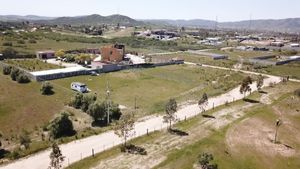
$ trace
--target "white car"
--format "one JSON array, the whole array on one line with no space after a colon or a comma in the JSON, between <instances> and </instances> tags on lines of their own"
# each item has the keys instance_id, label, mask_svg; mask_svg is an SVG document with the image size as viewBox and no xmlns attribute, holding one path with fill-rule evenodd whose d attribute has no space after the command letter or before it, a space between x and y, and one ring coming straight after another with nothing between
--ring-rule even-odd
<instances>
[{"instance_id":1,"label":"white car","mask_svg":"<svg viewBox=\"0 0 300 169\"><path fill-rule=\"evenodd\" d=\"M84 93L88 92L88 89L86 85L82 83L77 82L73 82L72 84L71 82L71 89L79 92Z\"/></svg>"}]
</instances>

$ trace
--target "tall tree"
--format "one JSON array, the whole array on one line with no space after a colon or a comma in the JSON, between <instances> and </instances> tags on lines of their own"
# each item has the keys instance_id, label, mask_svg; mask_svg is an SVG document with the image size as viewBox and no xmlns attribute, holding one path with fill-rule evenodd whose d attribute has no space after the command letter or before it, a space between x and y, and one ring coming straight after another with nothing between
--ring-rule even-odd
<instances>
[{"instance_id":1,"label":"tall tree","mask_svg":"<svg viewBox=\"0 0 300 169\"><path fill-rule=\"evenodd\" d=\"M208 102L208 96L205 92L202 96L202 97L198 102L198 104L199 108L203 111L201 112L205 111L205 106L207 106Z\"/></svg>"},{"instance_id":2,"label":"tall tree","mask_svg":"<svg viewBox=\"0 0 300 169\"><path fill-rule=\"evenodd\" d=\"M166 115L164 117L163 116L164 122L169 123L169 129L171 129L172 123L172 121L176 121L176 116L175 114L177 110L177 103L175 99L170 99L166 105L165 108Z\"/></svg>"},{"instance_id":3,"label":"tall tree","mask_svg":"<svg viewBox=\"0 0 300 169\"><path fill-rule=\"evenodd\" d=\"M247 76L242 82L241 86L240 87L240 93L245 95L243 96L245 97L247 92L251 92L251 88L250 85L252 84L252 80L250 76Z\"/></svg>"},{"instance_id":4,"label":"tall tree","mask_svg":"<svg viewBox=\"0 0 300 169\"><path fill-rule=\"evenodd\" d=\"M56 143L53 143L52 148L52 152L50 154L50 164L49 168L52 169L52 168L57 169L58 169L62 168L62 164L64 160L65 157L63 156L59 147Z\"/></svg>"},{"instance_id":5,"label":"tall tree","mask_svg":"<svg viewBox=\"0 0 300 169\"><path fill-rule=\"evenodd\" d=\"M59 116L57 117L52 121L51 120L50 127L50 136L54 138L55 139L64 136L69 136L74 134L75 132L74 130L72 121L69 118L69 114L68 114L64 112Z\"/></svg>"},{"instance_id":6,"label":"tall tree","mask_svg":"<svg viewBox=\"0 0 300 169\"><path fill-rule=\"evenodd\" d=\"M257 87L258 91L260 91L263 85L264 81L264 79L262 75L260 74L258 77L257 83Z\"/></svg>"},{"instance_id":7,"label":"tall tree","mask_svg":"<svg viewBox=\"0 0 300 169\"><path fill-rule=\"evenodd\" d=\"M127 138L135 134L134 133L132 130L134 129L135 120L133 114L134 113L124 113L126 114L122 114L122 117L121 115L120 119L114 129L116 135L123 138L124 140L124 145L126 148Z\"/></svg>"}]
</instances>

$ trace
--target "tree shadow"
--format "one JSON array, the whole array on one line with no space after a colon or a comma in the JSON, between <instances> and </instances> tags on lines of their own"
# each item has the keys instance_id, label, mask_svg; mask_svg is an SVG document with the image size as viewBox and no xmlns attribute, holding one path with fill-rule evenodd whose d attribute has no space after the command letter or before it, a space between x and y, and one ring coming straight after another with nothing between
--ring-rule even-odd
<instances>
[{"instance_id":1,"label":"tree shadow","mask_svg":"<svg viewBox=\"0 0 300 169\"><path fill-rule=\"evenodd\" d=\"M259 101L247 98L244 98L243 101L251 103L261 103Z\"/></svg>"},{"instance_id":2,"label":"tree shadow","mask_svg":"<svg viewBox=\"0 0 300 169\"><path fill-rule=\"evenodd\" d=\"M257 92L260 92L258 93L264 94L268 94L268 92L261 90Z\"/></svg>"},{"instance_id":3,"label":"tree shadow","mask_svg":"<svg viewBox=\"0 0 300 169\"><path fill-rule=\"evenodd\" d=\"M131 144L125 146L123 145L122 144L120 148L121 152L124 152L132 154L147 155L147 152L145 148Z\"/></svg>"},{"instance_id":4,"label":"tree shadow","mask_svg":"<svg viewBox=\"0 0 300 169\"><path fill-rule=\"evenodd\" d=\"M91 127L104 127L108 126L107 123L107 121L105 120L96 120L98 121L93 121L91 125L93 126Z\"/></svg>"},{"instance_id":5,"label":"tree shadow","mask_svg":"<svg viewBox=\"0 0 300 169\"><path fill-rule=\"evenodd\" d=\"M183 136L187 136L190 135L186 132L178 129L168 129L168 132L174 135Z\"/></svg>"},{"instance_id":6,"label":"tree shadow","mask_svg":"<svg viewBox=\"0 0 300 169\"><path fill-rule=\"evenodd\" d=\"M202 117L207 118L215 119L217 117L211 116L213 115L202 114Z\"/></svg>"},{"instance_id":7,"label":"tree shadow","mask_svg":"<svg viewBox=\"0 0 300 169\"><path fill-rule=\"evenodd\" d=\"M4 149L0 149L0 159L4 158L4 157L10 153L11 152Z\"/></svg>"},{"instance_id":8,"label":"tree shadow","mask_svg":"<svg viewBox=\"0 0 300 169\"><path fill-rule=\"evenodd\" d=\"M48 92L43 95L47 96L51 96L55 94L55 92L51 90L51 91Z\"/></svg>"}]
</instances>

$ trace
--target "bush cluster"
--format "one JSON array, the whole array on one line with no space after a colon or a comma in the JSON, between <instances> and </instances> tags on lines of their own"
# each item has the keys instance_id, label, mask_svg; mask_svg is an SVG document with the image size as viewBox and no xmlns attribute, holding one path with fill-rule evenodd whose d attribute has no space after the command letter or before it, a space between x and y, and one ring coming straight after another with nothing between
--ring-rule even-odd
<instances>
[{"instance_id":1,"label":"bush cluster","mask_svg":"<svg viewBox=\"0 0 300 169\"><path fill-rule=\"evenodd\" d=\"M93 94L84 94L78 93L70 100L72 101L68 104L71 106L77 109L81 109L84 112L88 114L92 117L93 117L94 121L104 121L107 117L108 106L106 101L97 101L97 96ZM110 119L113 120L119 120L121 116L121 111L118 106L118 104L112 103L111 103L109 109L110 107Z\"/></svg>"},{"instance_id":2,"label":"bush cluster","mask_svg":"<svg viewBox=\"0 0 300 169\"><path fill-rule=\"evenodd\" d=\"M10 66L3 66L3 70L2 71L4 75L10 75L10 76L13 81L17 81L19 83L29 83L30 81L29 77L22 71L21 72L18 68Z\"/></svg>"}]
</instances>

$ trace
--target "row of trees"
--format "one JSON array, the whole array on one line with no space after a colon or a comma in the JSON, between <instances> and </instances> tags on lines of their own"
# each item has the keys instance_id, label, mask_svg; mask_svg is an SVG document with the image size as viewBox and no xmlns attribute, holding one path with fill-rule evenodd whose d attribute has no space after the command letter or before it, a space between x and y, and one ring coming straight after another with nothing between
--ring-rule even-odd
<instances>
[{"instance_id":1,"label":"row of trees","mask_svg":"<svg viewBox=\"0 0 300 169\"><path fill-rule=\"evenodd\" d=\"M10 75L10 76L13 81L17 81L19 83L29 83L30 81L29 77L22 71L19 69L15 67L9 66L5 66L7 65L3 66L3 70L2 71L4 75Z\"/></svg>"}]
</instances>

